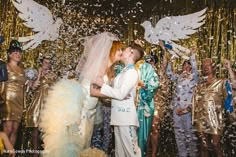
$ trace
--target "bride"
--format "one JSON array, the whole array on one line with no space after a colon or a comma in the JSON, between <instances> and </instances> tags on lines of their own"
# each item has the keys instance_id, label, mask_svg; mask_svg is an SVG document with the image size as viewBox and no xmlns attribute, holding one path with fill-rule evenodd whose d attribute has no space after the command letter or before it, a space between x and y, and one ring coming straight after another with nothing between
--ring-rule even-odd
<instances>
[{"instance_id":1,"label":"bride","mask_svg":"<svg viewBox=\"0 0 236 157\"><path fill-rule=\"evenodd\" d=\"M96 111L96 106L98 99L90 96L90 82L95 80L96 78L106 74L115 62L119 60L122 52L123 44L111 33L106 32L85 38L83 57L78 65L78 69L80 70L80 74L78 80L74 80L62 79L53 86L46 99L41 116L40 128L43 134L44 149L43 156L46 157L78 157L81 151L89 147L93 130L95 113ZM113 51L115 47L116 51Z\"/></svg>"}]
</instances>

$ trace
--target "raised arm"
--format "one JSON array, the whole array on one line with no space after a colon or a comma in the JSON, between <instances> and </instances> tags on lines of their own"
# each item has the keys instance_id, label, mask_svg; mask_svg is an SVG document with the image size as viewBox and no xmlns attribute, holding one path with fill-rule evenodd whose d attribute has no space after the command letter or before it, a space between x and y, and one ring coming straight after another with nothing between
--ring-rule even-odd
<instances>
[{"instance_id":1,"label":"raised arm","mask_svg":"<svg viewBox=\"0 0 236 157\"><path fill-rule=\"evenodd\" d=\"M162 40L161 42L160 40L159 44L161 48L164 52L163 61L161 65L161 70L164 74L166 72L167 64L167 51Z\"/></svg>"},{"instance_id":2,"label":"raised arm","mask_svg":"<svg viewBox=\"0 0 236 157\"><path fill-rule=\"evenodd\" d=\"M236 75L233 70L232 70L230 61L226 59L224 59L224 65L228 72L230 81L231 81L232 88L236 89Z\"/></svg>"},{"instance_id":3,"label":"raised arm","mask_svg":"<svg viewBox=\"0 0 236 157\"><path fill-rule=\"evenodd\" d=\"M190 61L192 66L193 78L196 83L199 81L199 73L198 72L196 59L195 55L196 49L191 49L191 50L190 54L191 52Z\"/></svg>"},{"instance_id":4,"label":"raised arm","mask_svg":"<svg viewBox=\"0 0 236 157\"><path fill-rule=\"evenodd\" d=\"M173 74L172 67L171 63L168 63L166 71L166 75L173 81L177 81L178 75L174 73Z\"/></svg>"},{"instance_id":5,"label":"raised arm","mask_svg":"<svg viewBox=\"0 0 236 157\"><path fill-rule=\"evenodd\" d=\"M166 50L165 45L163 41L160 41L159 44L162 50L164 51L163 62L161 65L161 70L164 74L165 72L167 76L173 81L177 81L178 75L174 73L173 74L172 68L172 64L170 63L168 63L167 56L167 48Z\"/></svg>"}]
</instances>

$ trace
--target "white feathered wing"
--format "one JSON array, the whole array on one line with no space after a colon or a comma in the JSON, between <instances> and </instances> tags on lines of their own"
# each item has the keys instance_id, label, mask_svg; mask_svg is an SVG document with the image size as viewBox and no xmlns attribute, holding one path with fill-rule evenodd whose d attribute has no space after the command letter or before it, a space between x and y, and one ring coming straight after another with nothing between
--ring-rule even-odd
<instances>
[{"instance_id":1,"label":"white feathered wing","mask_svg":"<svg viewBox=\"0 0 236 157\"><path fill-rule=\"evenodd\" d=\"M159 44L159 41L162 40L166 41L168 44L172 45L172 49L173 49L172 53L178 57L180 53L185 52L189 53L191 51L190 50L175 43L172 41L178 41L181 39L186 39L190 37L189 35L191 35L197 32L197 28L198 28L204 24L205 22L204 20L206 16L206 12L207 8L195 13L181 16L177 16L165 17L159 20L154 28L151 26L151 22L149 21L145 21L145 22L141 24L145 29L144 39L148 41L149 43L154 44ZM176 54L173 53L178 53Z\"/></svg>"},{"instance_id":2,"label":"white feathered wing","mask_svg":"<svg viewBox=\"0 0 236 157\"><path fill-rule=\"evenodd\" d=\"M39 4L32 0L12 0L12 2L15 7L19 12L19 17L24 21L24 25L27 27L32 28L32 31L36 33L33 36L19 37L19 42L25 42L25 44L23 47L24 50L30 48L32 49L37 47L44 40L54 41L55 40L59 37L59 33L60 27L63 23L62 19L61 18L57 18L54 20L53 16L49 9L48 8L44 6Z\"/></svg>"}]
</instances>

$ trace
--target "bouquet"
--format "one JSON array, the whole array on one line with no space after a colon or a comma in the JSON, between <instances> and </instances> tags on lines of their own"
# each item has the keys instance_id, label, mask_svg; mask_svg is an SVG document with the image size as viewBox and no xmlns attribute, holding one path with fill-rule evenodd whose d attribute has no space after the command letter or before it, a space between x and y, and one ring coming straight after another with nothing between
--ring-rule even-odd
<instances>
[{"instance_id":1,"label":"bouquet","mask_svg":"<svg viewBox=\"0 0 236 157\"><path fill-rule=\"evenodd\" d=\"M26 92L28 92L29 88L29 83L35 81L37 79L38 75L38 74L37 70L32 68L29 68L25 70L25 76L27 81L26 81L25 85L27 85L27 88Z\"/></svg>"}]
</instances>

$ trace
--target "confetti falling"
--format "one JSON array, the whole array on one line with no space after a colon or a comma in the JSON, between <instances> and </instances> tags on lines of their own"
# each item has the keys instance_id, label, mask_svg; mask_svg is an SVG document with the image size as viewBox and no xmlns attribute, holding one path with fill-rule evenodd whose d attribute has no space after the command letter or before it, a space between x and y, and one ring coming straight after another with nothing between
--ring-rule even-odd
<instances>
[{"instance_id":1,"label":"confetti falling","mask_svg":"<svg viewBox=\"0 0 236 157\"><path fill-rule=\"evenodd\" d=\"M91 35L105 30L112 31L122 38L127 30L127 26L131 20L137 20L139 24L144 19L140 18L143 15L148 15L152 14L151 18L153 23L161 17L168 15L173 15L178 12L178 5L171 7L170 2L176 5L175 1L165 0L165 3L160 4L156 1L153 6L154 7L147 11L152 13L146 13L147 9L143 8L146 2L141 0L132 4L126 4L127 0L125 2L121 0L112 0L108 1L104 0L79 0L75 2L74 0L65 0L64 6L61 5L63 1L51 0L37 0L37 2L47 6L57 16L61 17L65 23L60 30L61 38L52 43L45 42L36 50L32 52L36 54L30 54L32 51L26 52L27 58L23 64L27 67L35 66L35 58L37 58L39 53L44 53L53 54L54 58L54 63L53 70L61 74L75 67L78 59L83 49L82 43L78 39L87 35ZM230 37L234 39L236 38L235 31L231 27L236 25L226 18L222 20L215 15L219 14L218 9L213 7L208 8L215 8L210 10L209 9L207 25L202 29L203 33L200 37L193 37L194 42L197 42L200 49L199 54L199 58L203 58L207 56L211 56L218 60L226 56L233 60L235 59L235 55L234 51L235 43ZM175 143L171 130L172 126L171 122L165 124L164 129L170 130L170 135L163 139L164 143L162 143L163 147L169 142L173 146ZM26 27L22 28L19 21L15 25L18 30L14 31L16 35L18 31L23 32L27 32ZM1 32L10 32L16 28L10 26L16 22L13 21L8 21L4 28L8 27L12 29L8 31L5 29ZM221 15L232 16L230 13L230 9L219 6L222 10ZM9 35L5 33L4 34L6 46L9 41ZM195 8L189 10L196 11L197 1L193 0L192 2L195 6ZM225 29L216 28L219 22ZM229 32L229 38L226 39L224 32ZM235 134L227 132L230 137L235 137ZM181 13L186 13L186 8L183 8ZM219 44L218 39L223 41L223 43ZM166 147L165 150L167 153L170 149ZM3 51L5 51L5 45L2 45ZM190 45L189 39L185 44ZM6 13L12 13L9 9ZM15 14L7 14L11 17ZM1 23L1 28L3 28L3 23ZM170 117L168 121L173 121ZM201 6L205 6L203 2ZM105 6L109 7L105 10ZM133 2L131 0L127 2ZM179 0L178 3L182 3ZM114 15L111 18L110 15ZM138 30L140 33L140 27ZM14 32L10 33L14 35Z\"/></svg>"},{"instance_id":2,"label":"confetti falling","mask_svg":"<svg viewBox=\"0 0 236 157\"><path fill-rule=\"evenodd\" d=\"M50 53L53 53L55 57L55 63L53 69L61 74L65 74L68 69L72 69L76 66L79 57L83 49L82 41L81 38L92 35L102 32L107 31L115 33L119 38L122 38L126 28L122 26L128 23L130 19L135 17L140 14L140 10L143 10L141 1L134 4L129 4L128 9L124 2L116 1L109 3L105 1L97 0L96 2L84 1L80 1L75 4L71 1L67 1L63 6L55 2L55 5L49 7L55 16L58 16L62 18L64 23L60 29L60 39L55 43L49 43L50 49ZM56 53L58 50L64 52L70 53L62 58L58 57ZM67 66L69 61L71 68L66 67L62 69L66 64ZM108 8L110 9L104 9L104 7ZM112 17L109 15L113 15ZM129 18L122 18L127 17Z\"/></svg>"}]
</instances>

